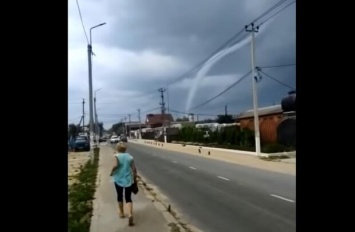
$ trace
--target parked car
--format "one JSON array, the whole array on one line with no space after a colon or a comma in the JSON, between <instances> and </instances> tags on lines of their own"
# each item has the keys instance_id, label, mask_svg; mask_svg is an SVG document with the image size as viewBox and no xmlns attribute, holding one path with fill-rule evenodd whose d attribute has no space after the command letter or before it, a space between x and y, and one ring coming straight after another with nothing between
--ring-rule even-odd
<instances>
[{"instance_id":1,"label":"parked car","mask_svg":"<svg viewBox=\"0 0 355 232\"><path fill-rule=\"evenodd\" d=\"M89 136L77 136L75 140L73 149L74 151L75 152L79 150L88 151L90 151L90 141L88 137Z\"/></svg>"},{"instance_id":2,"label":"parked car","mask_svg":"<svg viewBox=\"0 0 355 232\"><path fill-rule=\"evenodd\" d=\"M118 143L120 140L121 139L117 136L115 135L110 138L110 143Z\"/></svg>"},{"instance_id":3,"label":"parked car","mask_svg":"<svg viewBox=\"0 0 355 232\"><path fill-rule=\"evenodd\" d=\"M120 141L123 142L127 142L127 137L123 135L120 136Z\"/></svg>"},{"instance_id":4,"label":"parked car","mask_svg":"<svg viewBox=\"0 0 355 232\"><path fill-rule=\"evenodd\" d=\"M103 138L103 137L100 137L99 140L100 144L102 142L106 142L108 140ZM96 138L94 138L94 142L96 143Z\"/></svg>"}]
</instances>

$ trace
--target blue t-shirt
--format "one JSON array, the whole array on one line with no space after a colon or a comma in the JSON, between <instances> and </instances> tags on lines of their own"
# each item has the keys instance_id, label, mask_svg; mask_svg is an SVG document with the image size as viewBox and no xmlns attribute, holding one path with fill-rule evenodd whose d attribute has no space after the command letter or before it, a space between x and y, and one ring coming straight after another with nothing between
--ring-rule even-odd
<instances>
[{"instance_id":1,"label":"blue t-shirt","mask_svg":"<svg viewBox=\"0 0 355 232\"><path fill-rule=\"evenodd\" d=\"M114 156L118 159L119 166L118 164L118 168L114 172L113 178L116 184L122 187L128 187L132 185L133 183L133 174L132 170L131 165L133 161L133 157L128 153L119 153Z\"/></svg>"}]
</instances>

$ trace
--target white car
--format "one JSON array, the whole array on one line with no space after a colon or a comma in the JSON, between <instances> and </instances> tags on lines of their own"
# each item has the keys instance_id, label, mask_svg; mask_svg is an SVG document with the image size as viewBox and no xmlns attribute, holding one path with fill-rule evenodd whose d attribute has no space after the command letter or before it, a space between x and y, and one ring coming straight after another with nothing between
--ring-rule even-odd
<instances>
[{"instance_id":1,"label":"white car","mask_svg":"<svg viewBox=\"0 0 355 232\"><path fill-rule=\"evenodd\" d=\"M118 143L120 139L119 138L119 137L114 135L114 137L113 135L110 139L110 143Z\"/></svg>"}]
</instances>

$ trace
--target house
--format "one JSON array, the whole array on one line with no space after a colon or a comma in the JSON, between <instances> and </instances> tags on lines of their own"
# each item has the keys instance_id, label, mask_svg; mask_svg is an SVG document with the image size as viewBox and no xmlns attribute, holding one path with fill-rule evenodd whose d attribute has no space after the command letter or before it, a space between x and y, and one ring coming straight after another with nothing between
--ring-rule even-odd
<instances>
[{"instance_id":1,"label":"house","mask_svg":"<svg viewBox=\"0 0 355 232\"><path fill-rule=\"evenodd\" d=\"M261 143L278 143L286 145L296 147L296 91L291 91L288 96L283 98L280 105L271 106L258 109L259 121L260 137ZM243 130L243 128L247 128L254 131L254 110L249 110L237 116L237 122L240 122L240 126Z\"/></svg>"},{"instance_id":2,"label":"house","mask_svg":"<svg viewBox=\"0 0 355 232\"><path fill-rule=\"evenodd\" d=\"M133 131L133 134L135 134L135 138L140 137L139 133L138 131L138 136L136 131L140 129L146 128L146 124L142 123L138 121L136 122L129 122L125 123L126 131L126 132L129 136L130 138Z\"/></svg>"},{"instance_id":3,"label":"house","mask_svg":"<svg viewBox=\"0 0 355 232\"><path fill-rule=\"evenodd\" d=\"M281 105L273 105L275 106L270 106L258 109L259 120L260 138L261 142L266 143L277 143L277 129L278 125L283 119L283 110ZM237 118L237 122L239 122L242 129L247 128L254 131L254 113L253 109L240 114Z\"/></svg>"},{"instance_id":4,"label":"house","mask_svg":"<svg viewBox=\"0 0 355 232\"><path fill-rule=\"evenodd\" d=\"M171 114L149 114L147 115L146 116L146 124L147 128L153 128L162 127L164 122L166 124L168 124L171 122L175 121L174 120Z\"/></svg>"}]
</instances>

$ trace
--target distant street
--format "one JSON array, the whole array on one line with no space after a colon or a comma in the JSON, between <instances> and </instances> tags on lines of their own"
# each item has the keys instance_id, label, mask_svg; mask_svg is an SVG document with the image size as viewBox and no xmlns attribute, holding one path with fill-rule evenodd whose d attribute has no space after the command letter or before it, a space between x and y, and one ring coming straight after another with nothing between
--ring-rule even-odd
<instances>
[{"instance_id":1,"label":"distant street","mask_svg":"<svg viewBox=\"0 0 355 232\"><path fill-rule=\"evenodd\" d=\"M138 144L129 143L129 151L135 158L138 171L161 190L170 200L173 208L177 208L187 221L206 232L224 231L253 232L296 232L296 209L295 176L277 173L223 162L170 151L162 150Z\"/></svg>"}]
</instances>

